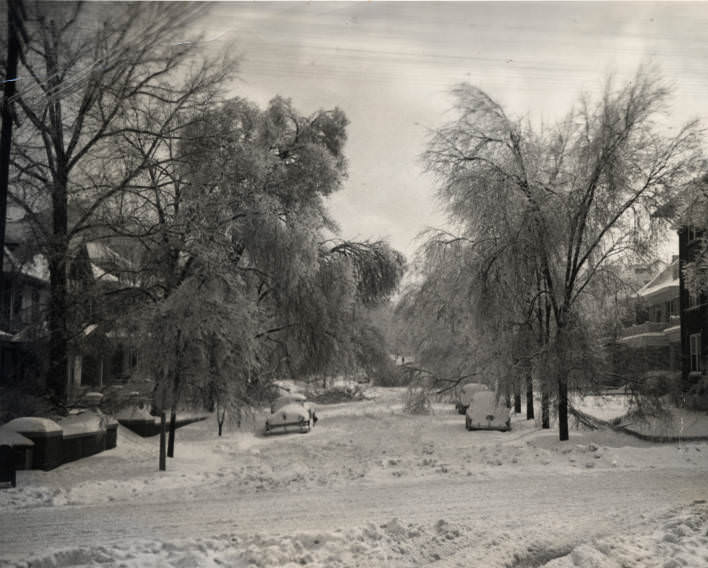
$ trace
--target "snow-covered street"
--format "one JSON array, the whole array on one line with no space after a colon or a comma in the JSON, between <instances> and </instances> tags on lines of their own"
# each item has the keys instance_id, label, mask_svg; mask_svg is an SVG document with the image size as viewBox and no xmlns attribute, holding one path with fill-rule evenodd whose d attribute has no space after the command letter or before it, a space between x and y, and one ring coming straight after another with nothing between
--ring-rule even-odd
<instances>
[{"instance_id":1,"label":"snow-covered street","mask_svg":"<svg viewBox=\"0 0 708 568\"><path fill-rule=\"evenodd\" d=\"M320 406L320 421L312 433L264 436L259 431L228 431L219 439L213 419L179 429L175 458L168 461L168 472L157 473L157 439L142 439L121 428L117 449L46 472L18 471L18 488L0 491L0 565L71 566L96 565L137 566L364 566L617 566L700 566L708 564L708 444L702 442L658 445L613 432L572 430L570 442L560 444L555 431L543 431L534 423L515 416L512 432L468 432L449 404L436 404L433 416L408 416L402 413L400 389L373 389L374 400Z\"/></svg>"}]
</instances>

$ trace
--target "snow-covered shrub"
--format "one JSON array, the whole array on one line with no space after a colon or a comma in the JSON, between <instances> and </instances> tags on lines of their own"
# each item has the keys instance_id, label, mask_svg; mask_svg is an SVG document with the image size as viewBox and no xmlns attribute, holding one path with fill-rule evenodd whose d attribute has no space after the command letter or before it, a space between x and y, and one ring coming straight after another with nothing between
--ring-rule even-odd
<instances>
[{"instance_id":1,"label":"snow-covered shrub","mask_svg":"<svg viewBox=\"0 0 708 568\"><path fill-rule=\"evenodd\" d=\"M686 395L685 399L687 407L694 410L708 410L708 377L704 376L699 376L695 383L690 387Z\"/></svg>"},{"instance_id":2,"label":"snow-covered shrub","mask_svg":"<svg viewBox=\"0 0 708 568\"><path fill-rule=\"evenodd\" d=\"M415 415L430 414L432 409L429 390L423 386L417 385L410 385L405 393L404 402L404 412Z\"/></svg>"}]
</instances>

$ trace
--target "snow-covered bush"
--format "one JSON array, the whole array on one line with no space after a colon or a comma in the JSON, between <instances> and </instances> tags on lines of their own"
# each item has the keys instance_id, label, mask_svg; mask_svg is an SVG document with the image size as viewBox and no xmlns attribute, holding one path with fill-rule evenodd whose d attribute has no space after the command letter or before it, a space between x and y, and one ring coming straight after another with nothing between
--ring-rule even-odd
<instances>
[{"instance_id":1,"label":"snow-covered bush","mask_svg":"<svg viewBox=\"0 0 708 568\"><path fill-rule=\"evenodd\" d=\"M405 393L404 402L404 412L414 415L429 414L431 413L432 409L429 390L423 386L417 385L410 385Z\"/></svg>"}]
</instances>

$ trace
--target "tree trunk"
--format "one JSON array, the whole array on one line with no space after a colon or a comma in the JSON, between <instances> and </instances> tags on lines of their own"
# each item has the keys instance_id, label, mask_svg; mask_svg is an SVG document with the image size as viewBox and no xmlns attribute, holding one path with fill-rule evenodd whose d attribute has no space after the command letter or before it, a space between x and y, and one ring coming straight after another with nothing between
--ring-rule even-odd
<instances>
[{"instance_id":1,"label":"tree trunk","mask_svg":"<svg viewBox=\"0 0 708 568\"><path fill-rule=\"evenodd\" d=\"M173 407L171 410L169 428L169 436L167 450L167 456L171 458L174 457L175 434L176 426L176 409Z\"/></svg>"},{"instance_id":2,"label":"tree trunk","mask_svg":"<svg viewBox=\"0 0 708 568\"><path fill-rule=\"evenodd\" d=\"M8 27L8 41L4 88L2 108L2 129L0 133L0 268L4 263L4 248L9 169L12 134L12 102L16 89L17 66L20 46L17 27L20 16L16 0L10 0L7 5ZM0 298L3 297L4 278L0 277Z\"/></svg>"},{"instance_id":3,"label":"tree trunk","mask_svg":"<svg viewBox=\"0 0 708 568\"><path fill-rule=\"evenodd\" d=\"M176 410L181 394L181 371L180 367L181 363L181 339L182 331L178 330L175 348L176 347L174 379L171 400L172 398L169 429L169 436L167 454L170 458L174 457L175 434L176 428Z\"/></svg>"},{"instance_id":4,"label":"tree trunk","mask_svg":"<svg viewBox=\"0 0 708 568\"><path fill-rule=\"evenodd\" d=\"M550 397L545 387L543 388L542 395L542 429L550 429Z\"/></svg>"},{"instance_id":5,"label":"tree trunk","mask_svg":"<svg viewBox=\"0 0 708 568\"><path fill-rule=\"evenodd\" d=\"M50 245L49 269L50 273L49 328L49 365L47 379L47 388L55 401L62 402L66 401L68 381L68 330L67 326L68 306L68 284L67 273L68 243L67 178L63 173L59 173L58 178L55 182L52 194L53 223L52 232L53 241Z\"/></svg>"},{"instance_id":6,"label":"tree trunk","mask_svg":"<svg viewBox=\"0 0 708 568\"><path fill-rule=\"evenodd\" d=\"M567 383L567 377L564 375L558 379L558 408L559 430L559 441L566 441L569 439L568 426L568 406Z\"/></svg>"},{"instance_id":7,"label":"tree trunk","mask_svg":"<svg viewBox=\"0 0 708 568\"><path fill-rule=\"evenodd\" d=\"M533 388L533 382L531 374L528 374L526 380L526 416L528 421L534 419L534 411Z\"/></svg>"},{"instance_id":8,"label":"tree trunk","mask_svg":"<svg viewBox=\"0 0 708 568\"><path fill-rule=\"evenodd\" d=\"M516 414L520 414L522 406L521 399L521 389L520 382L517 378L514 382L514 410Z\"/></svg>"},{"instance_id":9,"label":"tree trunk","mask_svg":"<svg viewBox=\"0 0 708 568\"><path fill-rule=\"evenodd\" d=\"M225 420L225 416L226 410L224 409L222 410L221 411L217 403L216 416L217 416L218 430L218 436L222 436L222 432L223 426Z\"/></svg>"},{"instance_id":10,"label":"tree trunk","mask_svg":"<svg viewBox=\"0 0 708 568\"><path fill-rule=\"evenodd\" d=\"M159 471L166 471L166 454L165 450L166 434L166 416L164 411L161 411L160 417L161 417L160 439L159 458Z\"/></svg>"}]
</instances>

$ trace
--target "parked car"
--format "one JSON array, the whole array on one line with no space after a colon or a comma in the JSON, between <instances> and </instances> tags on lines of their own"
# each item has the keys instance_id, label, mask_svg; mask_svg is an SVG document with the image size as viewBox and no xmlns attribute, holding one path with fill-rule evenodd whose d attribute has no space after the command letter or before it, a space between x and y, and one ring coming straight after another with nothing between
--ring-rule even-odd
<instances>
[{"instance_id":1,"label":"parked car","mask_svg":"<svg viewBox=\"0 0 708 568\"><path fill-rule=\"evenodd\" d=\"M467 430L494 430L507 431L511 430L511 411L506 405L504 399L497 399L496 392L485 390L481 390L472 395L467 409L465 415L465 424Z\"/></svg>"},{"instance_id":2,"label":"parked car","mask_svg":"<svg viewBox=\"0 0 708 568\"><path fill-rule=\"evenodd\" d=\"M299 428L301 432L306 433L314 426L318 419L315 408L310 402L308 402L305 396L299 393L290 393L275 399L271 405L271 415L266 419L265 426L265 433L267 434L278 428L285 430L290 427L295 427Z\"/></svg>"},{"instance_id":3,"label":"parked car","mask_svg":"<svg viewBox=\"0 0 708 568\"><path fill-rule=\"evenodd\" d=\"M306 396L300 393L287 393L280 396L273 400L270 407L271 413L275 413L278 409L288 404L294 403L305 404L307 400Z\"/></svg>"},{"instance_id":4,"label":"parked car","mask_svg":"<svg viewBox=\"0 0 708 568\"><path fill-rule=\"evenodd\" d=\"M460 388L459 391L458 399L455 403L455 408L459 414L464 415L466 412L470 402L471 397L477 392L484 391L488 391L488 386L481 383L467 383Z\"/></svg>"}]
</instances>

